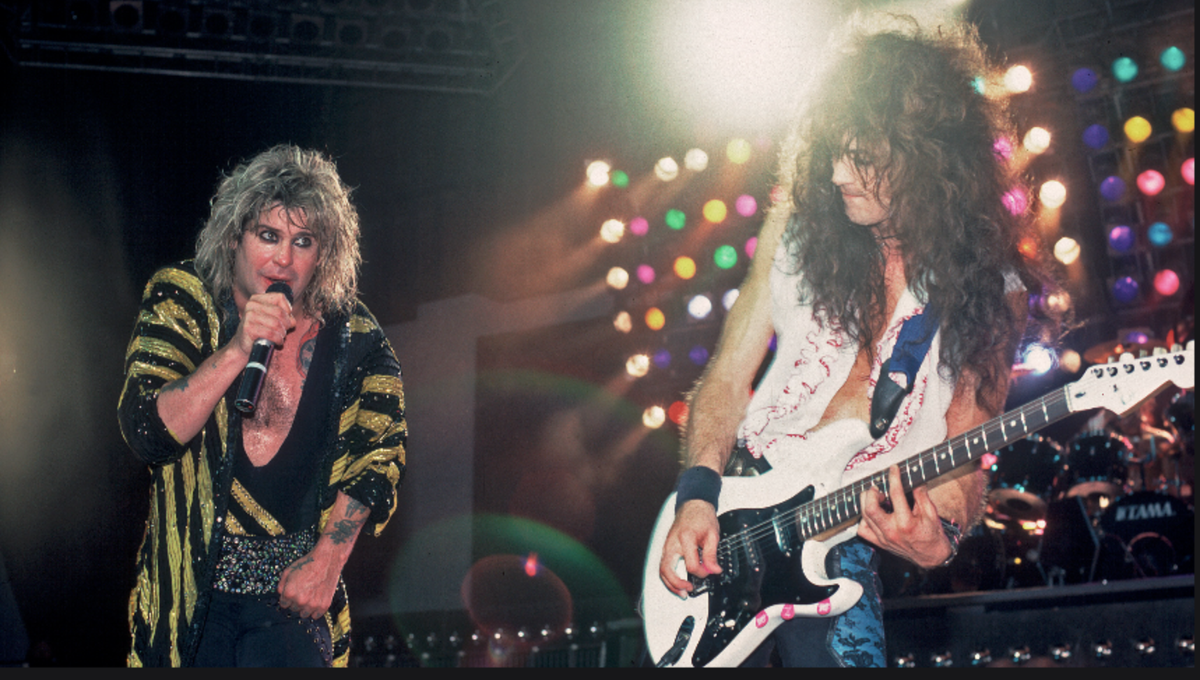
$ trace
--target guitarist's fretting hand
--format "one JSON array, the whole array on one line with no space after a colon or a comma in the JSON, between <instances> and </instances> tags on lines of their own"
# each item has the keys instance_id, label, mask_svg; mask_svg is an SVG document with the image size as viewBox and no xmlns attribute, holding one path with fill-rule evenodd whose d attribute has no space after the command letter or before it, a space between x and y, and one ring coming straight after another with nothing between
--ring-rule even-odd
<instances>
[{"instance_id":1,"label":"guitarist's fretting hand","mask_svg":"<svg viewBox=\"0 0 1200 680\"><path fill-rule=\"evenodd\" d=\"M942 528L937 509L924 486L912 490L913 502L911 508L905 496L898 466L889 468L889 492L887 496L872 486L861 497L862 519L858 531L858 536L875 545L910 561L922 568L938 567L949 558L952 548ZM890 501L891 511L885 510L884 503Z\"/></svg>"},{"instance_id":2,"label":"guitarist's fretting hand","mask_svg":"<svg viewBox=\"0 0 1200 680\"><path fill-rule=\"evenodd\" d=\"M721 571L717 561L716 552L719 539L719 528L715 508L708 502L701 500L692 500L683 504L666 539L660 564L660 576L667 588L681 597L686 597L693 587L689 580L680 577L676 572L676 566L681 558L687 572L702 578Z\"/></svg>"}]
</instances>

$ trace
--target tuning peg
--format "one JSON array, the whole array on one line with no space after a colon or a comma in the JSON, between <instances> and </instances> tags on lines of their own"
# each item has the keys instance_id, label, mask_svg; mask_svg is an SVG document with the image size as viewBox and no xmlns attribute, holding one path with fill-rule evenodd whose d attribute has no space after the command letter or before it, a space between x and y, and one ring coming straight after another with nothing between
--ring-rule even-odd
<instances>
[{"instance_id":1,"label":"tuning peg","mask_svg":"<svg viewBox=\"0 0 1200 680\"><path fill-rule=\"evenodd\" d=\"M1152 350L1154 355L1159 355L1168 353L1167 348L1163 347L1156 347Z\"/></svg>"},{"instance_id":2,"label":"tuning peg","mask_svg":"<svg viewBox=\"0 0 1200 680\"><path fill-rule=\"evenodd\" d=\"M1115 363L1118 361L1118 357L1114 355L1113 356L1109 356L1106 363Z\"/></svg>"}]
</instances>

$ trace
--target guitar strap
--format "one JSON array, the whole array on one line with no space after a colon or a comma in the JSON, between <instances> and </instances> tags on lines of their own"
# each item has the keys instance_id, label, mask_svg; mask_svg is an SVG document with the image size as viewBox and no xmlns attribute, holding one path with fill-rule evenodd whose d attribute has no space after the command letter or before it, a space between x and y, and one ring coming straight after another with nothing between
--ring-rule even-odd
<instances>
[{"instance_id":1,"label":"guitar strap","mask_svg":"<svg viewBox=\"0 0 1200 680\"><path fill-rule=\"evenodd\" d=\"M930 302L921 313L911 317L904 322L890 357L882 363L872 402L869 427L870 435L878 440L890 426L903 399L912 391L918 371L932 343L940 324L940 313ZM892 376L898 373L903 374L907 379L904 385L899 385Z\"/></svg>"}]
</instances>

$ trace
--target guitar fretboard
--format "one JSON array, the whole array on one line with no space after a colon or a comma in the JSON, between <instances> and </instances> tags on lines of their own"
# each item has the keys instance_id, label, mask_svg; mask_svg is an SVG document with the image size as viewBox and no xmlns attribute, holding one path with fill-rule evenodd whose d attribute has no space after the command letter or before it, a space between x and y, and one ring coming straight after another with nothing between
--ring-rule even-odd
<instances>
[{"instance_id":1,"label":"guitar fretboard","mask_svg":"<svg viewBox=\"0 0 1200 680\"><path fill-rule=\"evenodd\" d=\"M907 459L899 464L901 481L905 491L909 491L953 470L1013 443L1069 415L1068 386L990 420L975 428ZM886 494L890 491L889 470L885 469L824 496L799 506L790 512L778 515L760 525L752 526L722 540L729 541L729 547L739 545L744 546L769 535L797 547L805 541L856 519L861 515L860 498L867 488L876 487Z\"/></svg>"}]
</instances>

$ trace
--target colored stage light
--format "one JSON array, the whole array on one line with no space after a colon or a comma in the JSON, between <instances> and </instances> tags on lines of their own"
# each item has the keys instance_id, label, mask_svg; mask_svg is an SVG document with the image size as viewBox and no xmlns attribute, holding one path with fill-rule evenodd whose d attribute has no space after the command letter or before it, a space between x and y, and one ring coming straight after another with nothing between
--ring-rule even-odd
<instances>
[{"instance_id":1,"label":"colored stage light","mask_svg":"<svg viewBox=\"0 0 1200 680\"><path fill-rule=\"evenodd\" d=\"M650 365L650 358L645 354L635 354L627 359L625 368L628 374L633 377L643 377L648 373Z\"/></svg>"},{"instance_id":2,"label":"colored stage light","mask_svg":"<svg viewBox=\"0 0 1200 680\"><path fill-rule=\"evenodd\" d=\"M1066 187L1060 182L1056 180L1051 180L1042 184L1039 193L1039 199L1043 206L1052 209L1060 208L1065 202L1067 195Z\"/></svg>"},{"instance_id":3,"label":"colored stage light","mask_svg":"<svg viewBox=\"0 0 1200 680\"><path fill-rule=\"evenodd\" d=\"M1028 208L1028 198L1022 188L1014 188L1004 194L1002 200L1005 207L1014 215L1022 215Z\"/></svg>"},{"instance_id":4,"label":"colored stage light","mask_svg":"<svg viewBox=\"0 0 1200 680\"><path fill-rule=\"evenodd\" d=\"M689 300L687 307L689 315L693 318L699 320L707 318L711 313L713 308L712 301L705 295L696 295Z\"/></svg>"},{"instance_id":5,"label":"colored stage light","mask_svg":"<svg viewBox=\"0 0 1200 680\"><path fill-rule=\"evenodd\" d=\"M1185 160L1181 165L1180 171L1182 177L1187 184L1194 186L1194 157Z\"/></svg>"},{"instance_id":6,"label":"colored stage light","mask_svg":"<svg viewBox=\"0 0 1200 680\"><path fill-rule=\"evenodd\" d=\"M752 153L752 148L749 142L744 139L738 138L734 138L727 144L726 151L727 157L730 162L739 165L746 163L750 160Z\"/></svg>"},{"instance_id":7,"label":"colored stage light","mask_svg":"<svg viewBox=\"0 0 1200 680\"><path fill-rule=\"evenodd\" d=\"M1147 233L1148 240L1154 245L1158 247L1162 247L1170 244L1174 237L1173 231L1169 224L1161 221L1152 223L1148 228Z\"/></svg>"},{"instance_id":8,"label":"colored stage light","mask_svg":"<svg viewBox=\"0 0 1200 680\"><path fill-rule=\"evenodd\" d=\"M1190 133L1194 131L1194 111L1192 108L1184 107L1174 111L1171 118L1173 127L1180 133Z\"/></svg>"},{"instance_id":9,"label":"colored stage light","mask_svg":"<svg viewBox=\"0 0 1200 680\"><path fill-rule=\"evenodd\" d=\"M1124 129L1127 139L1135 144L1143 142L1150 137L1153 131L1151 124L1146 118L1139 116L1134 116L1127 120L1124 125Z\"/></svg>"},{"instance_id":10,"label":"colored stage light","mask_svg":"<svg viewBox=\"0 0 1200 680\"><path fill-rule=\"evenodd\" d=\"M1100 187L1100 192L1103 197L1110 201L1118 201L1124 196L1126 188L1124 180L1117 176L1109 176L1102 181Z\"/></svg>"},{"instance_id":11,"label":"colored stage light","mask_svg":"<svg viewBox=\"0 0 1200 680\"><path fill-rule=\"evenodd\" d=\"M666 212L664 219L665 222L668 227L674 230L682 230L686 224L686 216L683 211L676 209L671 209Z\"/></svg>"},{"instance_id":12,"label":"colored stage light","mask_svg":"<svg viewBox=\"0 0 1200 680\"><path fill-rule=\"evenodd\" d=\"M608 286L616 290L623 290L628 284L630 276L627 270L618 266L610 269L606 277L606 282Z\"/></svg>"},{"instance_id":13,"label":"colored stage light","mask_svg":"<svg viewBox=\"0 0 1200 680\"><path fill-rule=\"evenodd\" d=\"M1070 309L1071 305L1071 297L1067 291L1059 289L1045 296L1042 300L1041 304L1043 309L1048 313L1061 315Z\"/></svg>"},{"instance_id":14,"label":"colored stage light","mask_svg":"<svg viewBox=\"0 0 1200 680\"><path fill-rule=\"evenodd\" d=\"M688 412L688 408L685 402L681 401L674 401L667 410L667 417L675 424L682 426L686 423Z\"/></svg>"},{"instance_id":15,"label":"colored stage light","mask_svg":"<svg viewBox=\"0 0 1200 680\"><path fill-rule=\"evenodd\" d=\"M709 161L708 154L704 151L698 148L694 148L686 152L684 159L684 165L686 169L695 172L700 172L706 169Z\"/></svg>"},{"instance_id":16,"label":"colored stage light","mask_svg":"<svg viewBox=\"0 0 1200 680\"><path fill-rule=\"evenodd\" d=\"M1110 247L1115 251L1124 253L1132 249L1135 243L1135 235L1133 231L1129 226L1123 225L1118 225L1111 228L1109 232L1108 239Z\"/></svg>"},{"instance_id":17,"label":"colored stage light","mask_svg":"<svg viewBox=\"0 0 1200 680\"><path fill-rule=\"evenodd\" d=\"M702 213L707 221L714 224L718 224L722 222L726 219L728 212L726 204L722 201L718 199L713 199L706 202L703 207Z\"/></svg>"},{"instance_id":18,"label":"colored stage light","mask_svg":"<svg viewBox=\"0 0 1200 680\"><path fill-rule=\"evenodd\" d=\"M1078 242L1069 237L1062 237L1056 243L1054 249L1055 258L1065 265L1069 265L1077 261L1081 253L1081 248Z\"/></svg>"},{"instance_id":19,"label":"colored stage light","mask_svg":"<svg viewBox=\"0 0 1200 680\"><path fill-rule=\"evenodd\" d=\"M1170 269L1163 269L1156 273L1154 279L1154 286L1156 291L1163 296L1171 296L1176 294L1180 288L1180 280L1178 274L1174 271Z\"/></svg>"},{"instance_id":20,"label":"colored stage light","mask_svg":"<svg viewBox=\"0 0 1200 680\"><path fill-rule=\"evenodd\" d=\"M644 412L642 420L644 425L648 428L653 429L657 429L661 427L665 424L666 414L664 409L660 406L655 405L647 408Z\"/></svg>"},{"instance_id":21,"label":"colored stage light","mask_svg":"<svg viewBox=\"0 0 1200 680\"><path fill-rule=\"evenodd\" d=\"M694 346L689 352L689 358L696 366L702 366L707 362L709 355L708 350L702 346Z\"/></svg>"},{"instance_id":22,"label":"colored stage light","mask_svg":"<svg viewBox=\"0 0 1200 680\"><path fill-rule=\"evenodd\" d=\"M683 279L688 280L694 277L696 273L696 263L692 258L685 256L679 256L674 262L673 269L676 275Z\"/></svg>"},{"instance_id":23,"label":"colored stage light","mask_svg":"<svg viewBox=\"0 0 1200 680\"><path fill-rule=\"evenodd\" d=\"M593 186L598 187L606 185L610 179L611 165L605 161L594 161L587 166L586 175L588 182Z\"/></svg>"},{"instance_id":24,"label":"colored stage light","mask_svg":"<svg viewBox=\"0 0 1200 680\"><path fill-rule=\"evenodd\" d=\"M629 184L629 175L623 171L618 170L611 172L610 179L613 186L620 188L626 188Z\"/></svg>"},{"instance_id":25,"label":"colored stage light","mask_svg":"<svg viewBox=\"0 0 1200 680\"><path fill-rule=\"evenodd\" d=\"M717 267L724 270L734 267L737 263L738 258L736 249L729 245L725 244L718 247L714 253L714 261Z\"/></svg>"},{"instance_id":26,"label":"colored stage light","mask_svg":"<svg viewBox=\"0 0 1200 680\"><path fill-rule=\"evenodd\" d=\"M638 236L643 236L648 233L649 225L648 221L643 217L634 217L630 222L629 227L630 232Z\"/></svg>"},{"instance_id":27,"label":"colored stage light","mask_svg":"<svg viewBox=\"0 0 1200 680\"><path fill-rule=\"evenodd\" d=\"M1156 196L1165 188L1165 180L1162 174L1155 170L1151 169L1139 174L1136 181L1139 189L1144 195L1151 196Z\"/></svg>"},{"instance_id":28,"label":"colored stage light","mask_svg":"<svg viewBox=\"0 0 1200 680\"><path fill-rule=\"evenodd\" d=\"M1084 143L1091 148L1099 150L1108 144L1109 140L1109 132L1105 126L1100 124L1094 124L1086 128L1082 136Z\"/></svg>"},{"instance_id":29,"label":"colored stage light","mask_svg":"<svg viewBox=\"0 0 1200 680\"><path fill-rule=\"evenodd\" d=\"M752 196L747 194L743 194L738 197L735 202L735 208L739 215L746 217L751 217L756 213L758 208L756 199Z\"/></svg>"},{"instance_id":30,"label":"colored stage light","mask_svg":"<svg viewBox=\"0 0 1200 680\"><path fill-rule=\"evenodd\" d=\"M1034 154L1039 154L1043 153L1049 148L1051 141L1051 133L1045 129L1040 127L1032 127L1026 134L1023 140L1023 145L1026 150Z\"/></svg>"},{"instance_id":31,"label":"colored stage light","mask_svg":"<svg viewBox=\"0 0 1200 680\"><path fill-rule=\"evenodd\" d=\"M1115 78L1122 83L1128 83L1137 76L1139 69L1135 61L1129 57L1120 57L1113 62L1112 71Z\"/></svg>"},{"instance_id":32,"label":"colored stage light","mask_svg":"<svg viewBox=\"0 0 1200 680\"><path fill-rule=\"evenodd\" d=\"M977 76L972 79L972 86L976 93L983 96L986 92L986 79L982 76Z\"/></svg>"},{"instance_id":33,"label":"colored stage light","mask_svg":"<svg viewBox=\"0 0 1200 680\"><path fill-rule=\"evenodd\" d=\"M722 304L726 311L730 310L740 294L740 290L736 288L727 291L722 297Z\"/></svg>"},{"instance_id":34,"label":"colored stage light","mask_svg":"<svg viewBox=\"0 0 1200 680\"><path fill-rule=\"evenodd\" d=\"M995 155L1003 160L1007 161L1012 159L1014 149L1012 141L1004 137L996 138L993 144L993 151Z\"/></svg>"},{"instance_id":35,"label":"colored stage light","mask_svg":"<svg viewBox=\"0 0 1200 680\"><path fill-rule=\"evenodd\" d=\"M1032 259L1037 256L1039 245L1038 241L1033 238L1028 237L1021 239L1018 245L1018 250L1025 258Z\"/></svg>"},{"instance_id":36,"label":"colored stage light","mask_svg":"<svg viewBox=\"0 0 1200 680\"><path fill-rule=\"evenodd\" d=\"M647 285L653 283L656 278L656 272L650 265L642 264L637 267L637 276L640 282Z\"/></svg>"},{"instance_id":37,"label":"colored stage light","mask_svg":"<svg viewBox=\"0 0 1200 680\"><path fill-rule=\"evenodd\" d=\"M1092 70L1088 68L1081 68L1076 70L1072 76L1071 82L1073 87L1080 93L1086 93L1092 90L1099 82L1099 76Z\"/></svg>"},{"instance_id":38,"label":"colored stage light","mask_svg":"<svg viewBox=\"0 0 1200 680\"><path fill-rule=\"evenodd\" d=\"M652 359L655 366L664 369L669 367L672 359L671 353L667 349L663 348L656 351Z\"/></svg>"},{"instance_id":39,"label":"colored stage light","mask_svg":"<svg viewBox=\"0 0 1200 680\"><path fill-rule=\"evenodd\" d=\"M1186 64L1186 55L1181 49L1175 46L1172 46L1165 49L1160 55L1160 63L1168 70L1173 72L1178 71Z\"/></svg>"},{"instance_id":40,"label":"colored stage light","mask_svg":"<svg viewBox=\"0 0 1200 680\"><path fill-rule=\"evenodd\" d=\"M1136 280L1128 276L1117 278L1113 285L1112 291L1115 299L1123 303L1130 303L1137 299L1139 290L1139 286Z\"/></svg>"},{"instance_id":41,"label":"colored stage light","mask_svg":"<svg viewBox=\"0 0 1200 680\"><path fill-rule=\"evenodd\" d=\"M601 239L608 243L617 243L624 237L625 225L619 220L611 219L606 221L601 225L600 234Z\"/></svg>"},{"instance_id":42,"label":"colored stage light","mask_svg":"<svg viewBox=\"0 0 1200 680\"><path fill-rule=\"evenodd\" d=\"M756 251L758 240L756 236L748 238L743 249L748 257L753 258Z\"/></svg>"},{"instance_id":43,"label":"colored stage light","mask_svg":"<svg viewBox=\"0 0 1200 680\"><path fill-rule=\"evenodd\" d=\"M679 173L678 163L672 158L668 157L664 157L655 163L654 170L656 177L663 181L671 181L677 178Z\"/></svg>"},{"instance_id":44,"label":"colored stage light","mask_svg":"<svg viewBox=\"0 0 1200 680\"><path fill-rule=\"evenodd\" d=\"M629 333L632 329L632 322L631 317L627 311L620 311L614 318L613 324L615 329L622 333Z\"/></svg>"},{"instance_id":45,"label":"colored stage light","mask_svg":"<svg viewBox=\"0 0 1200 680\"><path fill-rule=\"evenodd\" d=\"M665 314L658 308L653 307L648 309L645 315L645 322L648 328L657 331L662 329L665 325Z\"/></svg>"},{"instance_id":46,"label":"colored stage light","mask_svg":"<svg viewBox=\"0 0 1200 680\"><path fill-rule=\"evenodd\" d=\"M1077 373L1082 366L1082 357L1077 351L1070 349L1064 350L1059 360L1059 365L1062 370L1070 374Z\"/></svg>"},{"instance_id":47,"label":"colored stage light","mask_svg":"<svg viewBox=\"0 0 1200 680\"><path fill-rule=\"evenodd\" d=\"M1017 65L1008 69L1005 74L1003 79L1004 85L1007 91L1014 94L1026 92L1031 88L1033 80L1032 74L1026 65Z\"/></svg>"}]
</instances>

